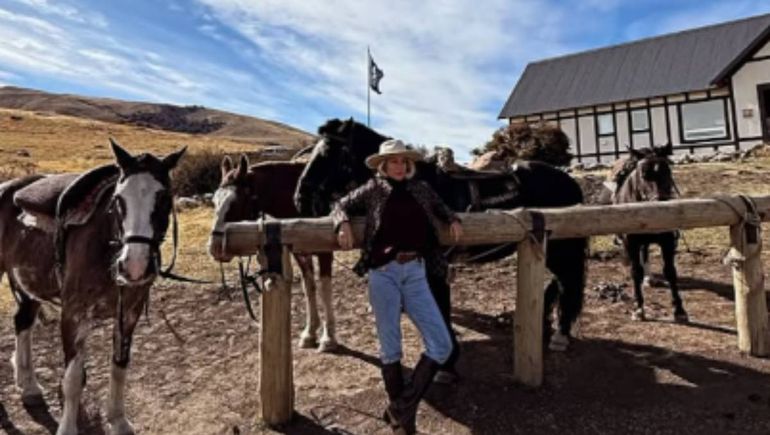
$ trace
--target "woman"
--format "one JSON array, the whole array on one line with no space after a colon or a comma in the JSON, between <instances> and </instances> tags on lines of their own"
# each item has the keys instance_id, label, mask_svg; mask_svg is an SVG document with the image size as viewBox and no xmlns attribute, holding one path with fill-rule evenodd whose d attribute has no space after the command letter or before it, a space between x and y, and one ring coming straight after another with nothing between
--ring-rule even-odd
<instances>
[{"instance_id":1,"label":"woman","mask_svg":"<svg viewBox=\"0 0 770 435\"><path fill-rule=\"evenodd\" d=\"M333 221L338 232L338 242L343 249L352 249L354 242L349 215L366 213L366 224L361 258L354 268L360 274L369 273L369 299L374 312L379 343L383 378L390 401L384 416L396 433L414 433L417 407L438 369L449 357L453 349L449 332L426 280L426 266L447 269L446 261L438 248L437 231L443 223L450 225L450 233L456 242L462 235L462 227L458 218L425 182L412 180L415 170L415 162L422 156L399 140L388 140L381 144L379 153L366 158L367 167L377 171L377 176L339 201L332 212ZM400 321L402 307L422 335L425 351L414 370L411 383L404 386L401 363L402 351Z\"/></svg>"}]
</instances>

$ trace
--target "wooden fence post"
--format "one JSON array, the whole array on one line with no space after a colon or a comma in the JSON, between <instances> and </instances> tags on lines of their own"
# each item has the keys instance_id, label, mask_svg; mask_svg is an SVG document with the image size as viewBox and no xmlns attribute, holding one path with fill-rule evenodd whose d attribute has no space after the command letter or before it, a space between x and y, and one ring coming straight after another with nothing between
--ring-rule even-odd
<instances>
[{"instance_id":1,"label":"wooden fence post","mask_svg":"<svg viewBox=\"0 0 770 435\"><path fill-rule=\"evenodd\" d=\"M516 307L514 318L514 376L516 380L526 385L536 387L541 385L543 380L543 329L544 299L545 243L536 241L531 237L527 237L518 244Z\"/></svg>"},{"instance_id":2,"label":"wooden fence post","mask_svg":"<svg viewBox=\"0 0 770 435\"><path fill-rule=\"evenodd\" d=\"M292 349L291 344L291 289L293 276L289 247L283 246L281 255L282 267L282 275L269 277L265 282L266 292L262 297L261 310L259 383L260 387L260 414L263 421L271 427L289 422L294 411L294 395Z\"/></svg>"},{"instance_id":3,"label":"wooden fence post","mask_svg":"<svg viewBox=\"0 0 770 435\"><path fill-rule=\"evenodd\" d=\"M768 327L768 314L765 296L763 268L761 258L762 242L760 226L746 223L730 226L731 246L730 258L733 269L733 281L734 285L736 318L739 350L754 356L770 356L770 333Z\"/></svg>"}]
</instances>

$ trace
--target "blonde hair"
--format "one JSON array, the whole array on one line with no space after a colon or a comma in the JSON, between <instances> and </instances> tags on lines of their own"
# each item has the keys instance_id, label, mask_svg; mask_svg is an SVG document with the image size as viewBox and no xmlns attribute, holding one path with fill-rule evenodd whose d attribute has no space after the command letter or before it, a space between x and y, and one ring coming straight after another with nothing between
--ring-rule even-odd
<instances>
[{"instance_id":1,"label":"blonde hair","mask_svg":"<svg viewBox=\"0 0 770 435\"><path fill-rule=\"evenodd\" d=\"M406 164L407 168L405 176L405 179L412 179L416 172L416 167L414 162L410 159L405 159ZM379 176L383 178L387 178L388 176L386 171L386 167L388 159L386 158L379 163L377 167L377 172Z\"/></svg>"}]
</instances>

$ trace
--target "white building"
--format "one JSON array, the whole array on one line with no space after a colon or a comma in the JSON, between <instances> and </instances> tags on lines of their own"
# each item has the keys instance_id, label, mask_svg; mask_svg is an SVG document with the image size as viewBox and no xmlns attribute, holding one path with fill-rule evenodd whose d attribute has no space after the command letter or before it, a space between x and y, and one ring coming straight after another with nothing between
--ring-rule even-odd
<instances>
[{"instance_id":1,"label":"white building","mask_svg":"<svg viewBox=\"0 0 770 435\"><path fill-rule=\"evenodd\" d=\"M570 137L573 152L580 161L611 160L624 153L626 147L638 148L672 143L677 151L696 153L703 150L748 148L764 141L770 143L770 14L763 15L530 63L519 80L498 117L512 122L554 122Z\"/></svg>"}]
</instances>

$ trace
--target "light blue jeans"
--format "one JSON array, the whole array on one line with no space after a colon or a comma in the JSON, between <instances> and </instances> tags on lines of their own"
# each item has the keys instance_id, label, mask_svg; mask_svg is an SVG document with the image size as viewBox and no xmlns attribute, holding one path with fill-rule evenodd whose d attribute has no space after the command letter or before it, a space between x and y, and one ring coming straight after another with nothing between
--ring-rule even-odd
<instances>
[{"instance_id":1,"label":"light blue jeans","mask_svg":"<svg viewBox=\"0 0 770 435\"><path fill-rule=\"evenodd\" d=\"M400 322L402 307L422 336L426 355L438 363L443 363L451 356L452 344L448 330L428 285L423 261L419 259L402 264L392 261L381 267L369 270L369 299L375 315L376 327L380 345L380 359L384 365L402 360L402 339Z\"/></svg>"}]
</instances>

